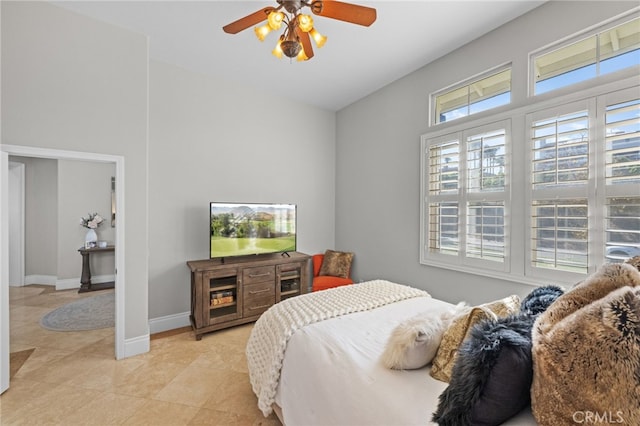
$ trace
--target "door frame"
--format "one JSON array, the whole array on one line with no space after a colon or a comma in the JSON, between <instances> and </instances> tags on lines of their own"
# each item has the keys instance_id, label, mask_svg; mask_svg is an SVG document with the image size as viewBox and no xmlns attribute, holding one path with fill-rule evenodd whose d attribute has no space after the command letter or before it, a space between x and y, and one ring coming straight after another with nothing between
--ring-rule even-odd
<instances>
[{"instance_id":1,"label":"door frame","mask_svg":"<svg viewBox=\"0 0 640 426\"><path fill-rule=\"evenodd\" d=\"M117 220L115 238L115 359L121 359L125 357L125 275L125 189L126 185L125 174L125 162L122 156L76 151L72 151L4 144L0 144L0 318L0 394L9 388L9 335L10 331L9 324L8 247L9 249L8 236L9 223L8 216L8 155L53 159L78 160L92 162L111 163L115 164L115 172L117 185L115 193L116 202L115 209Z\"/></svg>"},{"instance_id":2,"label":"door frame","mask_svg":"<svg viewBox=\"0 0 640 426\"><path fill-rule=\"evenodd\" d=\"M13 185L10 177L8 183L9 184L10 208L9 216L10 228L9 232L14 239L13 246L10 239L9 253L10 253L9 280L9 286L24 286L25 282L25 164L9 160L9 172L10 176L15 176ZM14 279L11 281L11 271L17 267L19 276L14 275ZM17 201L17 206L13 205Z\"/></svg>"}]
</instances>

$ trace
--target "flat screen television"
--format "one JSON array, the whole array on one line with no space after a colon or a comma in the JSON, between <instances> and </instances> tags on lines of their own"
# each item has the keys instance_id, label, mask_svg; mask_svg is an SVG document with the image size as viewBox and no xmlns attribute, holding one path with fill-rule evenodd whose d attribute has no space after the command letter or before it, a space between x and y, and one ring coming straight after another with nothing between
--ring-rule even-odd
<instances>
[{"instance_id":1,"label":"flat screen television","mask_svg":"<svg viewBox=\"0 0 640 426\"><path fill-rule=\"evenodd\" d=\"M238 256L290 252L296 250L296 220L297 206L293 204L210 202L210 258L224 258Z\"/></svg>"}]
</instances>

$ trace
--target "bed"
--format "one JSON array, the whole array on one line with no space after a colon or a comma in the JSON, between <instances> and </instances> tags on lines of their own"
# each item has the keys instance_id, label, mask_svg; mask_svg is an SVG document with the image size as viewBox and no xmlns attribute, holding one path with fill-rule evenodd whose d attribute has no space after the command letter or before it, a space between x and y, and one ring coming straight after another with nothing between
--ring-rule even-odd
<instances>
[{"instance_id":1,"label":"bed","mask_svg":"<svg viewBox=\"0 0 640 426\"><path fill-rule=\"evenodd\" d=\"M258 405L266 417L273 409L284 425L428 425L438 405L438 398L448 384L432 378L429 373L429 366L415 370L393 370L385 367L379 360L392 330L403 321L421 312L443 312L450 309L453 305L431 297L424 291L382 280L374 281L313 293L290 299L273 306L256 323L247 345L247 356L252 387L258 398ZM505 424L510 425L537 425L529 409L525 409Z\"/></svg>"}]
</instances>

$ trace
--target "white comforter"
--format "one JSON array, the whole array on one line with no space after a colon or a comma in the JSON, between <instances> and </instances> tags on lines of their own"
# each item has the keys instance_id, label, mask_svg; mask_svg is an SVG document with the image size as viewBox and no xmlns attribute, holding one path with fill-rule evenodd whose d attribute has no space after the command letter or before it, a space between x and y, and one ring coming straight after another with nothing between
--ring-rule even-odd
<instances>
[{"instance_id":1,"label":"white comforter","mask_svg":"<svg viewBox=\"0 0 640 426\"><path fill-rule=\"evenodd\" d=\"M410 371L396 371L385 368L378 359L393 328L405 319L424 311L445 311L453 305L433 298L420 297L400 301L370 310L345 315L308 325L296 331L289 339L284 358L275 401L282 409L284 422L287 426L310 425L420 425L429 424L438 403L438 397L448 384L432 379L427 368ZM536 425L531 413L528 409L505 424L512 425Z\"/></svg>"},{"instance_id":2,"label":"white comforter","mask_svg":"<svg viewBox=\"0 0 640 426\"><path fill-rule=\"evenodd\" d=\"M352 313L374 309L384 305L411 298L430 298L428 292L382 280L375 280L357 285L342 287L288 299L273 306L260 317L252 330L246 350L250 379L253 390L258 397L258 406L266 417L271 411L279 381L282 362L289 339L295 331L310 324Z\"/></svg>"}]
</instances>

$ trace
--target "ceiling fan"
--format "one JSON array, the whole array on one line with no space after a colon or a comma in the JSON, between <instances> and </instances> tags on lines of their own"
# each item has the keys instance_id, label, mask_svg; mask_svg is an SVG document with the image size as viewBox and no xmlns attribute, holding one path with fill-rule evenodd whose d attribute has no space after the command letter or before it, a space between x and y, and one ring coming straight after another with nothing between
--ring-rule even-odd
<instances>
[{"instance_id":1,"label":"ceiling fan","mask_svg":"<svg viewBox=\"0 0 640 426\"><path fill-rule=\"evenodd\" d=\"M302 13L303 8L308 7L314 15L330 18L364 26L370 26L376 19L376 9L355 4L332 0L276 0L278 7L266 7L226 25L222 28L226 33L235 34L266 20L264 25L255 27L255 33L261 41L273 30L279 30L284 23L285 29L272 53L279 58L283 55L300 60L308 60L314 56L311 40L313 38L317 47L322 47L326 41L326 37L322 35L315 29L312 16Z\"/></svg>"}]
</instances>

